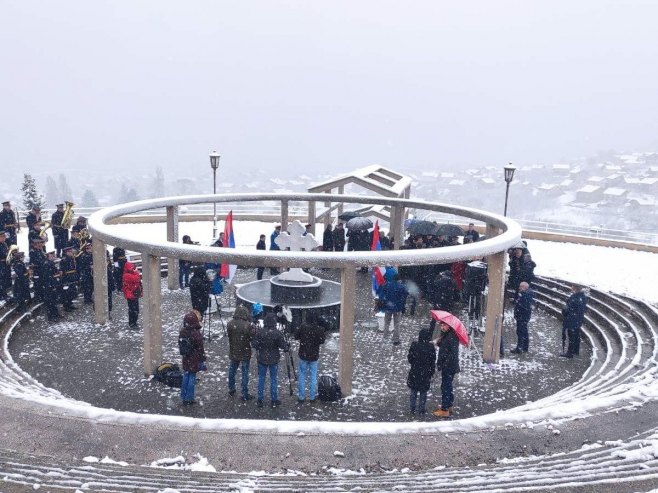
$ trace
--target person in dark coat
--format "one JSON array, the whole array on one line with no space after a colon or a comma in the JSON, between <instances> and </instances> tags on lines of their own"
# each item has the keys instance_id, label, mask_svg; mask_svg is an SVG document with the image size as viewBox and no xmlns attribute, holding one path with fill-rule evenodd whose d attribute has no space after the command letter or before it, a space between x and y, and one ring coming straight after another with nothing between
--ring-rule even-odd
<instances>
[{"instance_id":1,"label":"person in dark coat","mask_svg":"<svg viewBox=\"0 0 658 493\"><path fill-rule=\"evenodd\" d=\"M251 343L253 339L255 331L248 310L245 306L241 305L236 308L232 319L227 326L227 331L229 343L229 364L228 381L229 395L233 396L236 392L236 377L237 369L240 368L241 374L241 395L242 401L247 401L253 399L248 390L250 362L252 354Z\"/></svg>"},{"instance_id":2,"label":"person in dark coat","mask_svg":"<svg viewBox=\"0 0 658 493\"><path fill-rule=\"evenodd\" d=\"M433 415L444 418L453 414L453 407L454 399L453 384L454 376L460 371L459 360L459 341L457 336L453 329L447 324L443 322L439 322L440 332L439 338L434 341L439 348L436 364L437 370L441 372L442 379L441 386L442 399L440 408L434 411Z\"/></svg>"},{"instance_id":3,"label":"person in dark coat","mask_svg":"<svg viewBox=\"0 0 658 493\"><path fill-rule=\"evenodd\" d=\"M267 249L265 240L266 236L262 233L259 238L259 240L256 246L257 251L258 250L265 250ZM257 280L262 280L264 272L264 267L257 267Z\"/></svg>"},{"instance_id":4,"label":"person in dark coat","mask_svg":"<svg viewBox=\"0 0 658 493\"><path fill-rule=\"evenodd\" d=\"M29 267L32 274L33 287L34 291L34 297L36 301L44 301L44 292L45 278L42 274L43 267L46 257L43 246L44 244L43 239L39 238L30 243L29 258Z\"/></svg>"},{"instance_id":5,"label":"person in dark coat","mask_svg":"<svg viewBox=\"0 0 658 493\"><path fill-rule=\"evenodd\" d=\"M411 366L408 374L407 385L410 389L410 411L413 415L418 409L418 414L425 414L427 393L430 388L431 379L435 372L436 348L431 342L432 330L425 328L420 331L418 337L417 341L412 342L408 354L408 361Z\"/></svg>"},{"instance_id":6,"label":"person in dark coat","mask_svg":"<svg viewBox=\"0 0 658 493\"><path fill-rule=\"evenodd\" d=\"M77 292L79 281L79 270L77 266L77 260L75 257L75 248L68 246L63 249L64 257L59 264L62 271L62 300L64 311L72 311L76 308L73 305L73 301L77 296Z\"/></svg>"},{"instance_id":7,"label":"person in dark coat","mask_svg":"<svg viewBox=\"0 0 658 493\"><path fill-rule=\"evenodd\" d=\"M259 408L263 406L265 380L268 372L270 376L270 394L272 407L277 407L281 403L278 399L278 364L281 357L280 350L288 351L288 346L282 333L277 328L276 317L273 313L269 313L265 316L263 327L258 329L252 342L252 345L257 352L258 372L258 397L257 404Z\"/></svg>"},{"instance_id":8,"label":"person in dark coat","mask_svg":"<svg viewBox=\"0 0 658 493\"><path fill-rule=\"evenodd\" d=\"M345 238L345 231L343 223L339 222L334 229L332 233L333 239L333 245L334 251L341 252L345 250L346 239Z\"/></svg>"},{"instance_id":9,"label":"person in dark coat","mask_svg":"<svg viewBox=\"0 0 658 493\"><path fill-rule=\"evenodd\" d=\"M514 314L514 318L516 319L517 345L511 352L516 354L528 351L529 341L528 325L531 318L532 312L533 294L532 290L527 282L521 282L519 286L519 297L515 303Z\"/></svg>"},{"instance_id":10,"label":"person in dark coat","mask_svg":"<svg viewBox=\"0 0 658 493\"><path fill-rule=\"evenodd\" d=\"M126 261L126 253L124 249L120 247L114 247L112 252L112 256L114 268L114 277L117 291L121 291L123 288L122 281L124 268Z\"/></svg>"},{"instance_id":11,"label":"person in dark coat","mask_svg":"<svg viewBox=\"0 0 658 493\"><path fill-rule=\"evenodd\" d=\"M571 358L579 355L580 340L581 334L581 329L585 314L588 298L582 287L574 284L572 287L573 294L568 299L565 306L562 311L563 319L563 339L568 336L568 347L567 351L560 354L561 357Z\"/></svg>"},{"instance_id":12,"label":"person in dark coat","mask_svg":"<svg viewBox=\"0 0 658 493\"><path fill-rule=\"evenodd\" d=\"M106 251L106 264L107 274L108 296L108 314L110 321L112 318L111 314L113 306L113 293L117 290L115 281L113 273L113 269L112 258L109 252L110 251Z\"/></svg>"},{"instance_id":13,"label":"person in dark coat","mask_svg":"<svg viewBox=\"0 0 658 493\"><path fill-rule=\"evenodd\" d=\"M85 245L82 252L77 259L77 264L80 280L80 285L83 295L84 303L89 304L93 303L93 293L94 289L93 280L93 266L92 243L90 239Z\"/></svg>"},{"instance_id":14,"label":"person in dark coat","mask_svg":"<svg viewBox=\"0 0 658 493\"><path fill-rule=\"evenodd\" d=\"M56 206L57 210L51 215L51 222L56 252L56 255L61 258L63 249L67 246L69 235L68 229L62 226L62 221L64 217L64 204L57 204Z\"/></svg>"},{"instance_id":15,"label":"person in dark coat","mask_svg":"<svg viewBox=\"0 0 658 493\"><path fill-rule=\"evenodd\" d=\"M25 309L27 303L31 300L29 284L30 282L28 269L24 261L24 252L16 252L13 256L12 266L16 277L13 286L13 296L19 312Z\"/></svg>"},{"instance_id":16,"label":"person in dark coat","mask_svg":"<svg viewBox=\"0 0 658 493\"><path fill-rule=\"evenodd\" d=\"M180 289L188 288L190 284L190 279L191 261L179 259L179 285ZM190 235L184 235L182 239L182 244L194 244L191 239Z\"/></svg>"},{"instance_id":17,"label":"person in dark coat","mask_svg":"<svg viewBox=\"0 0 658 493\"><path fill-rule=\"evenodd\" d=\"M47 310L47 317L49 321L56 321L61 317L57 307L57 303L61 287L61 272L54 262L56 255L55 250L47 253L46 257L41 267L41 274L43 277L43 297Z\"/></svg>"},{"instance_id":18,"label":"person in dark coat","mask_svg":"<svg viewBox=\"0 0 658 493\"><path fill-rule=\"evenodd\" d=\"M381 307L384 312L384 330L385 336L388 332L390 327L391 319L393 319L394 328L392 336L392 344L396 346L400 344L400 326L402 313L404 312L408 293L406 286L401 282L399 274L393 269L387 269L385 275L386 282L380 286L377 292Z\"/></svg>"},{"instance_id":19,"label":"person in dark coat","mask_svg":"<svg viewBox=\"0 0 658 493\"><path fill-rule=\"evenodd\" d=\"M309 374L310 384L309 397L311 402L315 401L317 394L317 371L320 349L320 345L324 344L325 340L325 332L323 328L319 326L316 315L308 311L305 320L294 333L295 339L300 341L299 352L298 402L303 403L305 399L305 385L307 373Z\"/></svg>"},{"instance_id":20,"label":"person in dark coat","mask_svg":"<svg viewBox=\"0 0 658 493\"><path fill-rule=\"evenodd\" d=\"M201 326L197 315L193 312L189 312L184 316L183 323L183 327L179 333L179 338L188 338L191 342L191 352L182 357L183 377L180 396L184 406L194 404L196 377L197 372L205 368L206 355L205 354L203 337L200 330Z\"/></svg>"},{"instance_id":21,"label":"person in dark coat","mask_svg":"<svg viewBox=\"0 0 658 493\"><path fill-rule=\"evenodd\" d=\"M331 224L328 224L325 229L323 233L323 237L322 248L323 251L330 251L328 252L334 251L334 247L333 228Z\"/></svg>"},{"instance_id":22,"label":"person in dark coat","mask_svg":"<svg viewBox=\"0 0 658 493\"><path fill-rule=\"evenodd\" d=\"M209 306L209 297L211 284L209 280L208 276L204 267L199 266L194 268L193 275L189 284L192 308L200 313L201 317L205 316Z\"/></svg>"},{"instance_id":23,"label":"person in dark coat","mask_svg":"<svg viewBox=\"0 0 658 493\"><path fill-rule=\"evenodd\" d=\"M11 207L11 204L8 200L2 203L3 208L0 212L0 230L4 230L7 234L7 242L9 246L17 244L17 234L18 222L15 214Z\"/></svg>"},{"instance_id":24,"label":"person in dark coat","mask_svg":"<svg viewBox=\"0 0 658 493\"><path fill-rule=\"evenodd\" d=\"M468 229L464 235L464 243L474 242L478 241L480 236L478 231L474 229L474 223L469 223L468 228Z\"/></svg>"},{"instance_id":25,"label":"person in dark coat","mask_svg":"<svg viewBox=\"0 0 658 493\"><path fill-rule=\"evenodd\" d=\"M518 275L519 282L526 282L531 286L535 279L534 270L537 264L533 261L530 253L525 253L521 258L519 269L519 277Z\"/></svg>"},{"instance_id":26,"label":"person in dark coat","mask_svg":"<svg viewBox=\"0 0 658 493\"><path fill-rule=\"evenodd\" d=\"M6 240L6 232L1 230L0 230L0 300L3 300L7 298L7 290L12 287L11 272L11 265L6 262L7 255L8 255L10 246L8 244Z\"/></svg>"},{"instance_id":27,"label":"person in dark coat","mask_svg":"<svg viewBox=\"0 0 658 493\"><path fill-rule=\"evenodd\" d=\"M444 270L430 284L431 288L428 294L428 297L432 304L434 309L442 310L452 313L454 303L457 291L457 286L454 280L452 270Z\"/></svg>"},{"instance_id":28,"label":"person in dark coat","mask_svg":"<svg viewBox=\"0 0 658 493\"><path fill-rule=\"evenodd\" d=\"M25 219L28 230L31 231L34 229L35 224L40 223L41 221L40 207L36 206L33 206L30 212L26 215Z\"/></svg>"},{"instance_id":29,"label":"person in dark coat","mask_svg":"<svg viewBox=\"0 0 658 493\"><path fill-rule=\"evenodd\" d=\"M281 225L276 225L274 230L270 236L270 245L269 249L272 251L280 250L280 247L276 243L276 239L281 233ZM279 269L276 267L270 267L270 274L273 276L279 274Z\"/></svg>"},{"instance_id":30,"label":"person in dark coat","mask_svg":"<svg viewBox=\"0 0 658 493\"><path fill-rule=\"evenodd\" d=\"M139 299L142 295L142 288L141 275L131 262L126 262L124 266L124 270L122 282L122 287L123 293L128 305L128 314L129 318L128 323L130 328L136 329L139 315Z\"/></svg>"}]
</instances>

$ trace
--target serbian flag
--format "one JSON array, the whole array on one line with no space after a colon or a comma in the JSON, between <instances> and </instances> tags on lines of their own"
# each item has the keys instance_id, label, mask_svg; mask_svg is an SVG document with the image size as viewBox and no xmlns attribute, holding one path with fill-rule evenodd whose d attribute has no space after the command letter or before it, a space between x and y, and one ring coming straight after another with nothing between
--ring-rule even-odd
<instances>
[{"instance_id":1,"label":"serbian flag","mask_svg":"<svg viewBox=\"0 0 658 493\"><path fill-rule=\"evenodd\" d=\"M224 238L224 247L229 248L235 248L235 241L233 227L233 222L232 209L228 214L225 221ZM220 275L223 278L230 284L234 276L237 266L223 263L221 264Z\"/></svg>"},{"instance_id":2,"label":"serbian flag","mask_svg":"<svg viewBox=\"0 0 658 493\"><path fill-rule=\"evenodd\" d=\"M376 295L378 288L384 284L385 280L384 276L385 268L380 266L374 266L372 272L372 286L373 294ZM382 250L379 231L378 221L376 221L374 228L372 242L371 247L371 251L380 251Z\"/></svg>"}]
</instances>

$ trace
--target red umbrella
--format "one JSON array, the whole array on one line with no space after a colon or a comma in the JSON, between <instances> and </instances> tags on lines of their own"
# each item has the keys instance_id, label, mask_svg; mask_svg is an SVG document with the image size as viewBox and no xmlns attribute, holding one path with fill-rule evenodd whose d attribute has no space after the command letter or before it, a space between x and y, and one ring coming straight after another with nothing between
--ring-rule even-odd
<instances>
[{"instance_id":1,"label":"red umbrella","mask_svg":"<svg viewBox=\"0 0 658 493\"><path fill-rule=\"evenodd\" d=\"M469 341L468 332L466 328L458 318L452 314L446 311L436 310L432 310L430 311L432 318L440 322L443 322L450 326L455 332L461 344L468 346Z\"/></svg>"}]
</instances>

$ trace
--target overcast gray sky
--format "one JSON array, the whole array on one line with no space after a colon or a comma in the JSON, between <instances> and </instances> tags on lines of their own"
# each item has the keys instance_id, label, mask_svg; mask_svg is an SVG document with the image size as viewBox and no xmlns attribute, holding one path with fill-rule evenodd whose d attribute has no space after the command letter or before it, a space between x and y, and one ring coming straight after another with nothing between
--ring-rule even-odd
<instances>
[{"instance_id":1,"label":"overcast gray sky","mask_svg":"<svg viewBox=\"0 0 658 493\"><path fill-rule=\"evenodd\" d=\"M601 149L645 149L658 146L658 1L571 0L567 1L373 1L188 1L58 1L0 0L0 166L15 165L24 170L41 171L48 166L100 166L181 168L184 175L209 170L208 151L217 149L230 176L249 168L283 169L314 175L324 168L330 173L375 163L415 168L534 162L592 154Z\"/></svg>"}]
</instances>

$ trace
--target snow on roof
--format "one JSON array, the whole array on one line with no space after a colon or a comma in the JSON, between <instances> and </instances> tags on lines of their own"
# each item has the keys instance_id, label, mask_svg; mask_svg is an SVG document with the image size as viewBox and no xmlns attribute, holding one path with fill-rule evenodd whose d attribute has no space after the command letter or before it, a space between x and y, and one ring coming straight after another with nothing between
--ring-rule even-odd
<instances>
[{"instance_id":1,"label":"snow on roof","mask_svg":"<svg viewBox=\"0 0 658 493\"><path fill-rule=\"evenodd\" d=\"M451 186L462 186L465 184L465 180L454 179L449 182L450 187Z\"/></svg>"},{"instance_id":2,"label":"snow on roof","mask_svg":"<svg viewBox=\"0 0 658 493\"><path fill-rule=\"evenodd\" d=\"M421 177L430 178L438 178L439 174L438 172L428 171L424 171L421 173Z\"/></svg>"},{"instance_id":3,"label":"snow on roof","mask_svg":"<svg viewBox=\"0 0 658 493\"><path fill-rule=\"evenodd\" d=\"M572 185L573 184L573 180L571 179L566 179L559 183L559 185L562 187L568 187Z\"/></svg>"},{"instance_id":4,"label":"snow on roof","mask_svg":"<svg viewBox=\"0 0 658 493\"><path fill-rule=\"evenodd\" d=\"M656 197L654 195L648 194L629 193L627 196L627 200L636 202L639 205L648 206L652 206L657 205Z\"/></svg>"},{"instance_id":5,"label":"snow on roof","mask_svg":"<svg viewBox=\"0 0 658 493\"><path fill-rule=\"evenodd\" d=\"M554 189L558 186L554 184L544 184L544 183L538 187L537 186L538 190L547 191L549 191Z\"/></svg>"},{"instance_id":6,"label":"snow on roof","mask_svg":"<svg viewBox=\"0 0 658 493\"><path fill-rule=\"evenodd\" d=\"M489 177L484 177L486 178L482 178L481 181L486 184L494 184L495 182L495 180Z\"/></svg>"},{"instance_id":7,"label":"snow on roof","mask_svg":"<svg viewBox=\"0 0 658 493\"><path fill-rule=\"evenodd\" d=\"M571 169L571 165L569 164L553 164L552 167L553 170L569 170Z\"/></svg>"},{"instance_id":8,"label":"snow on roof","mask_svg":"<svg viewBox=\"0 0 658 493\"><path fill-rule=\"evenodd\" d=\"M455 173L449 172L441 172L440 175L441 178L453 178L455 177Z\"/></svg>"},{"instance_id":9,"label":"snow on roof","mask_svg":"<svg viewBox=\"0 0 658 493\"><path fill-rule=\"evenodd\" d=\"M605 169L609 171L621 171L622 169L621 165L609 164L605 166Z\"/></svg>"},{"instance_id":10,"label":"snow on roof","mask_svg":"<svg viewBox=\"0 0 658 493\"><path fill-rule=\"evenodd\" d=\"M640 180L641 185L642 184L649 185L653 185L657 183L658 183L658 177L648 177Z\"/></svg>"},{"instance_id":11,"label":"snow on roof","mask_svg":"<svg viewBox=\"0 0 658 493\"><path fill-rule=\"evenodd\" d=\"M593 177L589 177L587 181L595 183L600 183L606 180L605 179L605 178L598 176L591 176Z\"/></svg>"},{"instance_id":12,"label":"snow on roof","mask_svg":"<svg viewBox=\"0 0 658 493\"><path fill-rule=\"evenodd\" d=\"M592 185L585 185L585 186L578 190L577 191L577 192L582 193L592 193L599 190L601 188L600 186Z\"/></svg>"},{"instance_id":13,"label":"snow on roof","mask_svg":"<svg viewBox=\"0 0 658 493\"><path fill-rule=\"evenodd\" d=\"M603 193L604 193L604 195L620 197L627 193L627 190L621 188L611 187L606 189Z\"/></svg>"}]
</instances>

